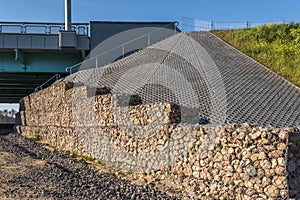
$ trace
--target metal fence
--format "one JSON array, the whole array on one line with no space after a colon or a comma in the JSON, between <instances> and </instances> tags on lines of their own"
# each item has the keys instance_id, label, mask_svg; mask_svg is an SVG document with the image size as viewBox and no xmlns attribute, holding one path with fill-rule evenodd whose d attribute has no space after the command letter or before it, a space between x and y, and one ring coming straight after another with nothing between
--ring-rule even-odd
<instances>
[{"instance_id":1,"label":"metal fence","mask_svg":"<svg viewBox=\"0 0 300 200\"><path fill-rule=\"evenodd\" d=\"M245 29L265 25L270 23L274 24L283 23L281 22L268 22L248 21L215 21L211 20L209 21L203 20L187 17L181 17L181 30L186 32L191 31L200 31L221 30L241 29Z\"/></svg>"},{"instance_id":2,"label":"metal fence","mask_svg":"<svg viewBox=\"0 0 300 200\"><path fill-rule=\"evenodd\" d=\"M60 31L65 29L65 27L64 23L45 23L31 22L33 23L25 22L0 22L0 33L4 33L23 34L58 34L59 32ZM89 33L89 24L87 23L73 23L72 26L72 30L77 32L76 33L79 35L88 35Z\"/></svg>"}]
</instances>

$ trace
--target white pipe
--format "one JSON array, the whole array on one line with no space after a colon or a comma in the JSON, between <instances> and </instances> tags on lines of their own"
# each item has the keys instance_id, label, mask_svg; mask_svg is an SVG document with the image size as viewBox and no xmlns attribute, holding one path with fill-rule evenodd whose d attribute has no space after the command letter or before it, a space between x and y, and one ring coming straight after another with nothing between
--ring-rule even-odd
<instances>
[{"instance_id":1,"label":"white pipe","mask_svg":"<svg viewBox=\"0 0 300 200\"><path fill-rule=\"evenodd\" d=\"M71 0L65 0L65 31L72 31L71 16Z\"/></svg>"}]
</instances>

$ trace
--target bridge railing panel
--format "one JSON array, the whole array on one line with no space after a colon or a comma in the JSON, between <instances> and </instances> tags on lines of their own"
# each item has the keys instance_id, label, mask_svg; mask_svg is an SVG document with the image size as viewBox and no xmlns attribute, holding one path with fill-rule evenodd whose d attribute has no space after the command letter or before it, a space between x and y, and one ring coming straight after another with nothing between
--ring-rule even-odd
<instances>
[{"instance_id":1,"label":"bridge railing panel","mask_svg":"<svg viewBox=\"0 0 300 200\"><path fill-rule=\"evenodd\" d=\"M40 23L14 22L0 22L0 33L24 34L58 34L59 32L60 31L64 30L64 24L62 23ZM87 23L73 23L72 25L72 29L74 32L75 30L78 35L88 35L89 33L89 24Z\"/></svg>"}]
</instances>

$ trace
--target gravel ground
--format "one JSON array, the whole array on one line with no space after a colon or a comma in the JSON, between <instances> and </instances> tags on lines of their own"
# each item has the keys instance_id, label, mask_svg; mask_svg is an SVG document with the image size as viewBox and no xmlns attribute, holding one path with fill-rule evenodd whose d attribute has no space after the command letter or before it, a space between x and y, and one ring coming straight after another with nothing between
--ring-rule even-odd
<instances>
[{"instance_id":1,"label":"gravel ground","mask_svg":"<svg viewBox=\"0 0 300 200\"><path fill-rule=\"evenodd\" d=\"M111 173L102 173L95 171L91 165L82 160L79 160L68 152L60 151L55 150L51 151L45 148L40 144L24 138L16 133L0 135L0 199L178 199L167 195L167 194L157 190L148 185L143 186L133 184L128 181L119 178L115 175Z\"/></svg>"}]
</instances>

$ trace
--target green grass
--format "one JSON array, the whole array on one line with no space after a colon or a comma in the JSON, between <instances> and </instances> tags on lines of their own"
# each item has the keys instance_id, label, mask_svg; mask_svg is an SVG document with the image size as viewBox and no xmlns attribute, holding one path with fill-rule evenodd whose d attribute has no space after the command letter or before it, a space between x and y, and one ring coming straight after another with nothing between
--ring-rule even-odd
<instances>
[{"instance_id":1,"label":"green grass","mask_svg":"<svg viewBox=\"0 0 300 200\"><path fill-rule=\"evenodd\" d=\"M70 151L70 155L72 155L78 158L82 158L83 160L92 162L95 161L95 158L91 157L93 156L83 155L79 154L73 151Z\"/></svg>"},{"instance_id":2,"label":"green grass","mask_svg":"<svg viewBox=\"0 0 300 200\"><path fill-rule=\"evenodd\" d=\"M80 155L80 157L86 161L90 161L91 162L95 160L93 157L84 155Z\"/></svg>"},{"instance_id":3,"label":"green grass","mask_svg":"<svg viewBox=\"0 0 300 200\"><path fill-rule=\"evenodd\" d=\"M283 23L281 24L272 24L260 27L253 28L249 29L237 30L232 30L212 31L212 33L216 35L225 41L241 51L264 65L272 70L292 83L300 87L300 23Z\"/></svg>"},{"instance_id":4,"label":"green grass","mask_svg":"<svg viewBox=\"0 0 300 200\"><path fill-rule=\"evenodd\" d=\"M34 137L28 138L30 141L36 142L41 140L43 138L39 135L35 135Z\"/></svg>"},{"instance_id":5,"label":"green grass","mask_svg":"<svg viewBox=\"0 0 300 200\"><path fill-rule=\"evenodd\" d=\"M134 173L135 172L131 169L128 169L127 171L127 175L128 173L129 175Z\"/></svg>"}]
</instances>

